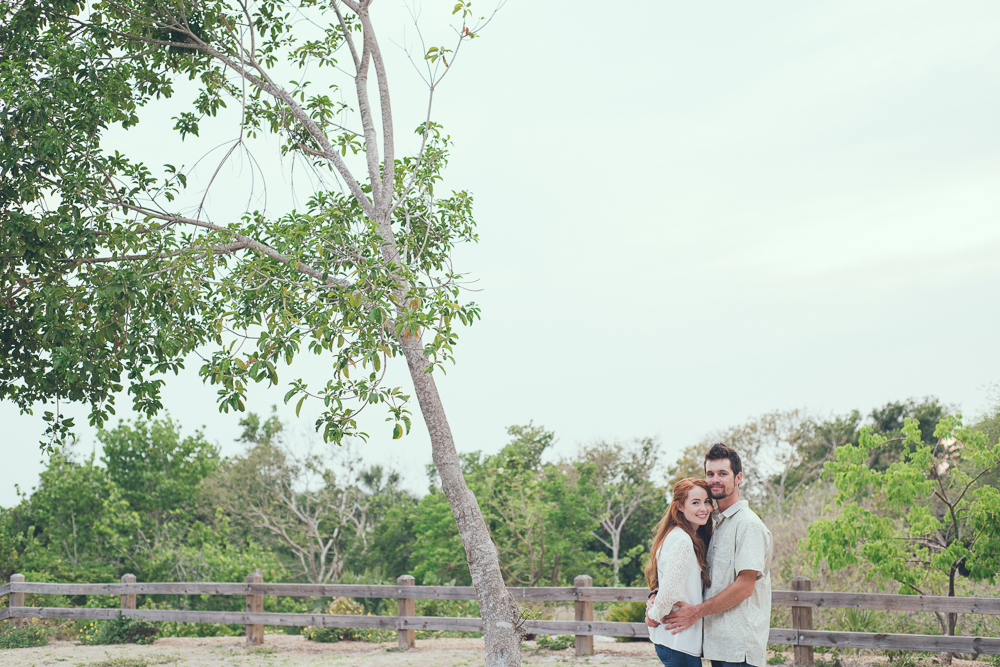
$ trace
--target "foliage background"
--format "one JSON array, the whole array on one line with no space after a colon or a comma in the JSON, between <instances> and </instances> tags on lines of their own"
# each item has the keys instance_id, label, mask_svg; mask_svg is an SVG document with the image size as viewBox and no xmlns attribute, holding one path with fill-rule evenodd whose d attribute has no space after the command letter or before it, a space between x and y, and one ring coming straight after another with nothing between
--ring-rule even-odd
<instances>
[{"instance_id":1,"label":"foliage background","mask_svg":"<svg viewBox=\"0 0 1000 667\"><path fill-rule=\"evenodd\" d=\"M266 581L309 581L309 573L292 547L235 504L220 488L260 484L274 476L273 466L252 455L264 444L285 455L312 461L312 479L302 467L288 487L304 495L308 481L316 496L342 503L322 516L321 532L336 539L340 573L330 581L392 583L399 574L412 574L419 584L468 585L469 575L455 525L431 465L426 471L427 492L419 497L400 488L398 472L367 464L348 447L318 453L287 432L279 419L251 414L242 421L244 454L223 459L197 430L186 436L176 419L121 424L99 434L100 453L82 456L69 449L52 453L39 486L0 514L0 569L5 580L12 572L23 572L29 581L115 581L129 571L141 581L241 581L255 567L263 567ZM913 420L909 435L927 445L938 443L933 431L951 411L934 399L894 402L863 417L856 412L819 419L802 411L766 414L747 423L710 434L675 461L654 469L656 493L642 501L622 532L622 552L635 555L621 566L621 585L643 585L641 572L653 528L669 502L669 481L700 473L699 453L718 439L733 443L744 453L745 465L764 472L749 476L743 490L775 535L773 587L784 589L795 575L812 576L814 590L906 592L867 561L832 571L805 543L809 526L838 518L837 489L820 472L840 447L858 447L864 430L884 437L887 443L871 454L871 469L877 474L904 460L906 419ZM504 575L512 585L571 585L576 574L592 574L596 585L611 585L613 570L608 549L597 537L601 497L593 481L596 466L587 456L596 443L581 447L573 459L548 455L556 434L532 423L509 428L509 443L495 455L467 454L463 470L481 505L502 556ZM815 609L817 628L939 634L941 629L932 615L868 613ZM243 599L217 596L145 596L140 606L185 609L239 609ZM476 616L474 601L418 601L420 615ZM204 635L241 633L239 626L163 624L163 634ZM264 597L269 610L324 611L327 601ZM968 615L958 618L958 633L999 634L995 618ZM995 447L1000 430L1000 410L995 409L970 427ZM44 605L116 606L117 598L48 596ZM956 595L993 595L991 583L966 575L956 577ZM358 600L360 613L395 613L383 600ZM787 608L774 608L772 626L789 624ZM615 618L632 612L607 604L597 613ZM998 485L996 469L979 480L976 489ZM549 616L568 613L549 604L536 611ZM635 451L637 443L618 443L624 452Z\"/></svg>"}]
</instances>

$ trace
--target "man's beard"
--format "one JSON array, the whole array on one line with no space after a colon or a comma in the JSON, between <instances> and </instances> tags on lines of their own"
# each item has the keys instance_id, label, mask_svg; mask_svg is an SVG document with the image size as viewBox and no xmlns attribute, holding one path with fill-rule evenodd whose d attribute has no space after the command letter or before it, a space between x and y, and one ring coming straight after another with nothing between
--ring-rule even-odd
<instances>
[{"instance_id":1,"label":"man's beard","mask_svg":"<svg viewBox=\"0 0 1000 667\"><path fill-rule=\"evenodd\" d=\"M727 488L723 485L722 487L710 487L709 491L712 499L719 500L731 495L731 491L727 492Z\"/></svg>"}]
</instances>

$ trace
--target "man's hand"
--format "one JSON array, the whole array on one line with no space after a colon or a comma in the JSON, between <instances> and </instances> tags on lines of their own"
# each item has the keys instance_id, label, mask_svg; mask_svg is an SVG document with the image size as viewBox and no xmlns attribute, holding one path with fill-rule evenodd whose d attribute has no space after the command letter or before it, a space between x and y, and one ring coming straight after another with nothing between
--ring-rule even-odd
<instances>
[{"instance_id":1,"label":"man's hand","mask_svg":"<svg viewBox=\"0 0 1000 667\"><path fill-rule=\"evenodd\" d=\"M676 634L690 627L705 615L700 612L700 605L691 605L687 603L679 601L672 612L664 618L664 627L669 630L673 630L672 634Z\"/></svg>"},{"instance_id":2,"label":"man's hand","mask_svg":"<svg viewBox=\"0 0 1000 667\"><path fill-rule=\"evenodd\" d=\"M661 624L658 621L649 617L649 612L655 600L655 594L646 600L646 607L645 622L648 627L657 627Z\"/></svg>"}]
</instances>

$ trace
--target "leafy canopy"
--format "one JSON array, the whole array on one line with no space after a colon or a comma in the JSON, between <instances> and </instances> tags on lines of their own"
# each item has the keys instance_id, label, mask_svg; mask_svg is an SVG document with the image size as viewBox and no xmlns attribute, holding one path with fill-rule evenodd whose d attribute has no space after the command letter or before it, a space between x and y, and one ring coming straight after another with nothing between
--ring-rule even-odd
<instances>
[{"instance_id":1,"label":"leafy canopy","mask_svg":"<svg viewBox=\"0 0 1000 667\"><path fill-rule=\"evenodd\" d=\"M29 413L37 402L66 400L88 403L90 422L99 427L115 412L115 394L127 389L136 411L150 416L161 408L162 374L180 371L186 355L209 346L199 373L217 388L219 409L243 410L248 383L279 384L278 367L305 352L333 357L328 380L317 387L292 378L284 402L318 399L324 407L316 425L328 441L359 434L357 414L368 405L383 406L398 438L411 426L405 393L383 383L386 362L414 344L427 360L426 373L452 359L457 323L467 324L480 315L476 304L460 302L459 276L449 262L454 245L477 240L468 192L438 193L450 140L428 116L416 129L421 148L412 156L396 157L387 79L366 0L158 0L78 2L70 0L17 0L4 6L0 29L0 277L0 396ZM112 141L109 128L134 129L148 107L167 103L185 79L197 92L173 119L175 139L198 141L203 120L234 110L228 156L259 134L275 137L281 150L325 178L302 208L275 215L263 210L223 211L215 221L204 206L207 192L188 192L188 171L172 165L150 166L132 154L129 139ZM425 57L431 94L457 48L434 47ZM55 411L46 412L50 434L59 441L74 425ZM366 82L372 68L378 83L382 144ZM470 11L459 1L459 45L476 34L463 24ZM356 91L357 107L341 102L340 76ZM367 175L355 178L350 159ZM343 74L352 59L357 75Z\"/></svg>"},{"instance_id":2,"label":"leafy canopy","mask_svg":"<svg viewBox=\"0 0 1000 667\"><path fill-rule=\"evenodd\" d=\"M918 419L906 419L897 443L865 426L857 444L847 444L836 449L836 461L826 463L824 476L833 480L838 492L836 504L843 509L835 519L823 518L810 525L805 544L814 554L816 565L825 560L834 571L867 560L879 575L902 584L902 592L926 593L929 589L945 586L949 595L954 595L956 575L995 583L1000 566L1000 490L985 481L1000 468L1000 447L981 431L962 426L961 415L942 417L933 432L934 442L929 444ZM900 458L883 469L876 466L882 452L890 448L902 451Z\"/></svg>"}]
</instances>

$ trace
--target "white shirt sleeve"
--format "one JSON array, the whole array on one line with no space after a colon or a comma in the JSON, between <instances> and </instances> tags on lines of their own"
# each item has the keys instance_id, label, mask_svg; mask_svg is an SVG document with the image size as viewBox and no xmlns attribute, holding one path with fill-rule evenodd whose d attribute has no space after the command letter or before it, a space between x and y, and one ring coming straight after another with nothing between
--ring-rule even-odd
<instances>
[{"instance_id":1,"label":"white shirt sleeve","mask_svg":"<svg viewBox=\"0 0 1000 667\"><path fill-rule=\"evenodd\" d=\"M670 540L670 544L665 544L661 546L657 559L658 575L658 592L654 602L648 613L649 618L662 622L663 618L670 613L676 603L683 600L688 574L692 568L699 568L692 541L687 534L683 532L683 538ZM682 531L679 527L672 530Z\"/></svg>"}]
</instances>

